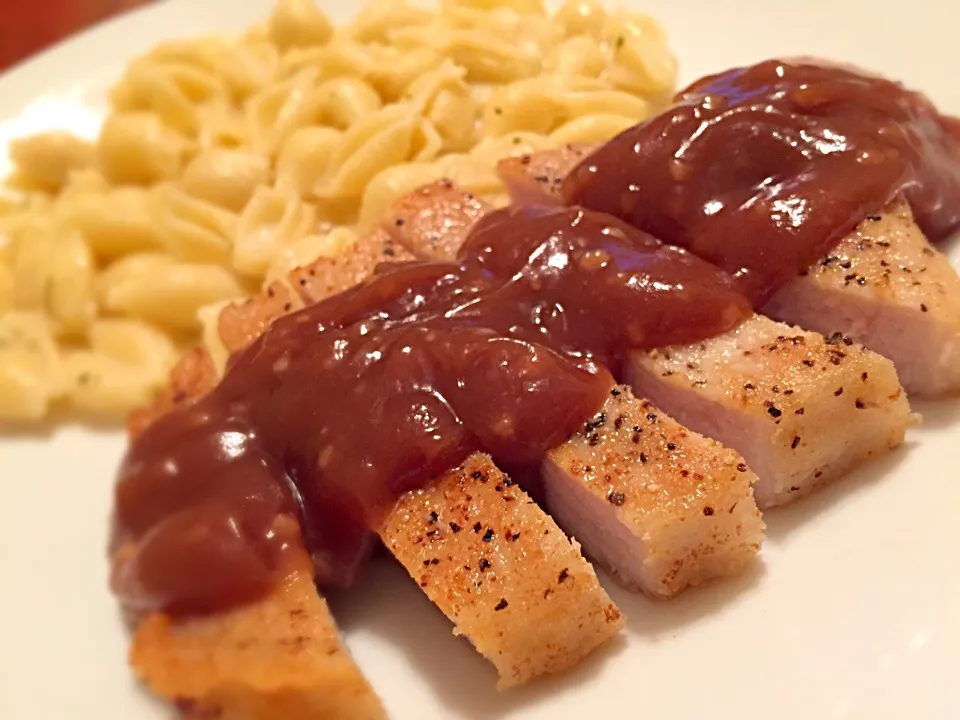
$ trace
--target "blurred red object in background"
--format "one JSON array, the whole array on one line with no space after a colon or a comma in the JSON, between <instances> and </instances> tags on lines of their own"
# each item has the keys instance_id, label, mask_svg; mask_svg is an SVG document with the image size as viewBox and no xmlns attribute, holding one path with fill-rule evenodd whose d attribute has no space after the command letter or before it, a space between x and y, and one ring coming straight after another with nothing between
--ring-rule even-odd
<instances>
[{"instance_id":1,"label":"blurred red object in background","mask_svg":"<svg viewBox=\"0 0 960 720\"><path fill-rule=\"evenodd\" d=\"M0 0L0 71L5 70L34 53L98 21L144 4L149 0Z\"/></svg>"}]
</instances>

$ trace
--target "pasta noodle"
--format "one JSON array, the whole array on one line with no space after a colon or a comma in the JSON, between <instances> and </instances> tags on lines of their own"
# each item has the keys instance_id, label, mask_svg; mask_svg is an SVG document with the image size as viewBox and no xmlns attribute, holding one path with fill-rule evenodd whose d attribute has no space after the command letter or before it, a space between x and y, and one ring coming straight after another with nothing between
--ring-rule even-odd
<instances>
[{"instance_id":1,"label":"pasta noodle","mask_svg":"<svg viewBox=\"0 0 960 720\"><path fill-rule=\"evenodd\" d=\"M226 263L230 256L232 240L236 237L237 215L209 201L189 194L176 186L170 185L159 189L157 220L161 242L172 256L188 261Z\"/></svg>"},{"instance_id":2,"label":"pasta noodle","mask_svg":"<svg viewBox=\"0 0 960 720\"><path fill-rule=\"evenodd\" d=\"M215 328L222 307L320 256L336 257L376 226L386 208L400 196L435 179L448 178L495 205L506 202L506 191L494 169L501 158L583 141L603 141L660 109L673 85L677 67L661 27L645 14L607 10L594 0L568 0L551 14L539 0L440 0L432 10L404 0L372 0L347 26L335 27L311 0L280 0L265 21L237 37L206 37L162 43L129 63L110 93L111 109L93 143L59 130L17 139L9 147L14 170L0 189L0 420L37 420L58 406L86 413L117 413L150 399L182 346L203 339L220 369L228 358Z\"/></svg>"},{"instance_id":3,"label":"pasta noodle","mask_svg":"<svg viewBox=\"0 0 960 720\"><path fill-rule=\"evenodd\" d=\"M200 308L210 303L241 297L245 293L237 279L224 267L213 264L179 262L168 255L159 253L144 253L129 256L117 262L102 273L97 282L97 292L101 306L107 311L140 319L174 331L181 331L196 328L198 324L197 313Z\"/></svg>"},{"instance_id":4,"label":"pasta noodle","mask_svg":"<svg viewBox=\"0 0 960 720\"><path fill-rule=\"evenodd\" d=\"M65 386L69 391L72 403L77 409L98 414L123 412L132 405L146 403L165 384L168 369L176 356L176 346L168 336L145 323L123 319L102 319L91 325L89 336L90 350L68 350L62 357L62 368Z\"/></svg>"},{"instance_id":5,"label":"pasta noodle","mask_svg":"<svg viewBox=\"0 0 960 720\"><path fill-rule=\"evenodd\" d=\"M390 165L406 161L411 157L418 116L412 103L387 106L380 111L359 121L345 133L331 160L333 171L328 178L321 179L312 190L320 198L336 196L358 197L362 194L364 186L381 170Z\"/></svg>"},{"instance_id":6,"label":"pasta noodle","mask_svg":"<svg viewBox=\"0 0 960 720\"><path fill-rule=\"evenodd\" d=\"M233 264L239 273L259 278L263 278L282 246L311 234L316 227L317 222L314 208L294 194L264 186L259 188L241 215L233 249Z\"/></svg>"},{"instance_id":7,"label":"pasta noodle","mask_svg":"<svg viewBox=\"0 0 960 720\"><path fill-rule=\"evenodd\" d=\"M14 308L45 311L61 334L82 333L95 315L96 309L93 288L94 277L92 256L81 234L75 230L66 230L54 221L30 227L21 233L12 248L13 298Z\"/></svg>"},{"instance_id":8,"label":"pasta noodle","mask_svg":"<svg viewBox=\"0 0 960 720\"><path fill-rule=\"evenodd\" d=\"M131 186L121 187L108 187L98 191L74 187L72 195L61 198L59 208L66 223L76 228L83 236L95 257L105 262L144 250L159 248L160 244L159 229L155 221L159 206L158 193L154 190Z\"/></svg>"},{"instance_id":9,"label":"pasta noodle","mask_svg":"<svg viewBox=\"0 0 960 720\"><path fill-rule=\"evenodd\" d=\"M13 309L13 288L14 274L8 258L9 252L0 247L0 316Z\"/></svg>"},{"instance_id":10,"label":"pasta noodle","mask_svg":"<svg viewBox=\"0 0 960 720\"><path fill-rule=\"evenodd\" d=\"M323 82L315 89L319 99L319 122L340 129L347 129L368 115L378 110L382 104L379 94L366 82L357 78L337 78Z\"/></svg>"},{"instance_id":11,"label":"pasta noodle","mask_svg":"<svg viewBox=\"0 0 960 720\"><path fill-rule=\"evenodd\" d=\"M186 167L180 179L180 185L184 192L198 199L205 200L218 206L234 212L240 212L249 201L257 187L267 182L270 174L270 164L268 158L247 150L219 148L209 149L194 157Z\"/></svg>"},{"instance_id":12,"label":"pasta noodle","mask_svg":"<svg viewBox=\"0 0 960 720\"><path fill-rule=\"evenodd\" d=\"M276 181L278 186L291 189L305 197L309 197L318 182L329 173L335 149L342 143L342 133L330 127L310 126L296 131L281 145L276 162Z\"/></svg>"},{"instance_id":13,"label":"pasta noodle","mask_svg":"<svg viewBox=\"0 0 960 720\"><path fill-rule=\"evenodd\" d=\"M64 378L60 355L48 319L42 312L30 311L9 311L0 316L0 420L38 420L45 416L54 400L63 392Z\"/></svg>"},{"instance_id":14,"label":"pasta noodle","mask_svg":"<svg viewBox=\"0 0 960 720\"><path fill-rule=\"evenodd\" d=\"M179 172L187 147L187 141L177 132L167 127L157 114L149 112L124 112L110 116L104 124L97 148L98 165L107 179L116 184L148 184L176 176Z\"/></svg>"},{"instance_id":15,"label":"pasta noodle","mask_svg":"<svg viewBox=\"0 0 960 720\"><path fill-rule=\"evenodd\" d=\"M91 144L65 132L51 131L13 141L10 146L11 159L33 182L54 190L61 189L72 171L92 166L95 157L93 148Z\"/></svg>"},{"instance_id":16,"label":"pasta noodle","mask_svg":"<svg viewBox=\"0 0 960 720\"><path fill-rule=\"evenodd\" d=\"M319 45L327 42L331 37L333 29L329 21L311 0L281 0L269 21L269 30L271 39L282 50L294 47Z\"/></svg>"}]
</instances>

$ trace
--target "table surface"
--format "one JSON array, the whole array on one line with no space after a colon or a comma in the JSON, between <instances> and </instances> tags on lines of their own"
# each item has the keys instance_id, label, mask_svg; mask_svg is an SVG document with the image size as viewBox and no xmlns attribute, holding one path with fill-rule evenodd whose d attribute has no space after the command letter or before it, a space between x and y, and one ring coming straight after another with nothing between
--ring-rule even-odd
<instances>
[{"instance_id":1,"label":"table surface","mask_svg":"<svg viewBox=\"0 0 960 720\"><path fill-rule=\"evenodd\" d=\"M8 69L20 61L58 41L95 23L111 16L144 4L150 0L0 0L0 73Z\"/></svg>"}]
</instances>

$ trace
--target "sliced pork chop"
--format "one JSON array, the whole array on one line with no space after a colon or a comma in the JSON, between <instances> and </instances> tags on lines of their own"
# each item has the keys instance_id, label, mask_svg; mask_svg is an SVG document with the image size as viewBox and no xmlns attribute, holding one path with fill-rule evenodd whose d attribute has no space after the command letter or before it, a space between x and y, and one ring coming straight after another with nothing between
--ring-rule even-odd
<instances>
[{"instance_id":1,"label":"sliced pork chop","mask_svg":"<svg viewBox=\"0 0 960 720\"><path fill-rule=\"evenodd\" d=\"M932 247L914 221L908 204L900 198L879 215L870 217L809 271L781 289L762 309L768 316L830 336L837 331L894 361L905 389L921 397L940 397L960 394L960 279L944 255ZM501 161L497 168L515 203L560 204L559 190L563 177L596 146L584 145L577 148L564 148Z\"/></svg>"},{"instance_id":2,"label":"sliced pork chop","mask_svg":"<svg viewBox=\"0 0 960 720\"><path fill-rule=\"evenodd\" d=\"M387 717L379 701L342 644L326 602L315 590L311 562L303 551L280 586L259 601L220 614L180 620L162 613L149 614L136 628L129 660L138 677L159 695L173 702L186 719L258 720L378 720Z\"/></svg>"},{"instance_id":3,"label":"sliced pork chop","mask_svg":"<svg viewBox=\"0 0 960 720\"><path fill-rule=\"evenodd\" d=\"M821 335L798 330L758 315L736 330L689 348L670 349L662 353L637 354L631 373L638 395L648 398L683 424L740 452L760 478L754 490L760 507L783 504L841 476L854 467L900 444L913 418L893 365L881 356L854 345L830 346ZM527 178L546 165L561 173L569 169L590 146L580 146L530 155L530 160L516 159ZM803 418L804 407L787 402L802 413L787 418L771 417L778 409L765 407L782 385L787 388L786 398L807 400L812 417ZM845 403L832 395L858 373L865 374L859 393ZM802 383L803 392L780 381L814 367L830 368L829 372L807 372L790 383ZM749 385L760 390L741 401L732 401L728 394ZM671 356L684 357L681 367L663 366ZM771 420L772 425L754 423L758 418ZM787 336L795 339L796 345L782 343ZM702 366L707 375L696 374Z\"/></svg>"},{"instance_id":4,"label":"sliced pork chop","mask_svg":"<svg viewBox=\"0 0 960 720\"><path fill-rule=\"evenodd\" d=\"M405 495L381 527L381 539L428 596L455 625L454 633L466 636L481 654L493 663L501 677L497 688L505 689L547 673L557 673L570 668L619 631L623 624L622 615L601 587L591 566L581 556L578 545L486 456L477 454L427 487Z\"/></svg>"},{"instance_id":5,"label":"sliced pork chop","mask_svg":"<svg viewBox=\"0 0 960 720\"><path fill-rule=\"evenodd\" d=\"M735 330L702 343L634 354L628 368L634 390L650 399L683 424L740 452L759 478L753 489L760 508L784 504L844 475L858 465L899 445L914 419L892 362L839 335L828 341L818 334L793 328L757 314Z\"/></svg>"},{"instance_id":6,"label":"sliced pork chop","mask_svg":"<svg viewBox=\"0 0 960 720\"><path fill-rule=\"evenodd\" d=\"M653 450L656 434L648 434L639 445L620 446L613 436L595 449L576 437L550 454L555 462L543 465L555 505L548 508L562 519L561 525L577 536L585 536L587 550L621 578L626 585L666 597L709 578L741 572L754 557L762 538L762 526L749 488L753 473L738 473L729 484L718 471L717 458L723 456L733 468L743 463L740 457L716 443L694 436L685 451L666 464L656 461L646 464L638 458L657 455ZM469 194L448 183L436 183L405 196L389 213L384 227L392 227L395 242L417 250L420 256L453 257L472 225L486 208ZM676 514L676 502L685 493L691 498L716 495L723 507L736 507L736 513L708 520L702 514L672 537L666 525ZM594 469L604 465L609 471L615 462L618 482L634 497L633 489L647 490L655 476L665 472L664 493L650 493L642 504L633 499L625 510L606 502L606 487ZM636 415L641 422L651 412L627 390L615 404L624 406L620 415ZM248 306L243 316L247 323L233 327L237 336L255 336L261 331L255 306ZM583 491L603 500L589 507L589 515L578 515L579 506L567 511L568 489L577 497ZM600 524L640 544L623 550L604 547L609 538L594 529ZM419 240L417 234L439 232L442 227L453 227L460 241L439 245ZM277 297L267 294L248 302L278 308ZM678 436L688 432L666 417L662 426ZM329 267L335 267L339 259L322 261ZM659 520L644 521L660 512ZM733 536L742 533L742 543Z\"/></svg>"},{"instance_id":7,"label":"sliced pork chop","mask_svg":"<svg viewBox=\"0 0 960 720\"><path fill-rule=\"evenodd\" d=\"M287 280L304 304L311 304L354 286L369 277L380 263L400 262L414 259L414 256L385 231L377 230L360 237L344 254L333 257L322 257L309 264L292 270L289 274Z\"/></svg>"},{"instance_id":8,"label":"sliced pork chop","mask_svg":"<svg viewBox=\"0 0 960 720\"><path fill-rule=\"evenodd\" d=\"M685 428L646 400L638 400L627 387L615 388L601 412L585 425L582 432L548 454L542 466L548 508L561 526L579 539L588 554L628 586L658 597L671 597L687 587L717 577L738 575L753 563L764 537L764 524L750 488L756 477L739 454Z\"/></svg>"},{"instance_id":9,"label":"sliced pork chop","mask_svg":"<svg viewBox=\"0 0 960 720\"><path fill-rule=\"evenodd\" d=\"M567 144L559 149L543 151L527 155L506 158L498 162L497 172L507 188L513 203L520 205L561 205L560 189L564 178L578 163L595 149L596 145L591 143Z\"/></svg>"},{"instance_id":10,"label":"sliced pork chop","mask_svg":"<svg viewBox=\"0 0 960 720\"><path fill-rule=\"evenodd\" d=\"M259 296L227 305L219 314L218 335L226 355L248 346L274 320L353 286L368 278L380 263L409 261L418 258L453 259L472 225L491 208L487 203L445 181L439 181L411 193L396 202L383 221L383 227L360 237L346 252L335 257L321 257L308 264L292 270L284 281L274 281Z\"/></svg>"},{"instance_id":11,"label":"sliced pork chop","mask_svg":"<svg viewBox=\"0 0 960 720\"><path fill-rule=\"evenodd\" d=\"M839 331L892 360L907 391L923 398L960 394L960 278L942 253L932 247L914 221L908 203L898 199L881 214L867 219L851 234L844 238L826 258L779 291L763 309L770 316L829 335Z\"/></svg>"},{"instance_id":12,"label":"sliced pork chop","mask_svg":"<svg viewBox=\"0 0 960 720\"><path fill-rule=\"evenodd\" d=\"M192 402L204 395L214 388L220 377L208 351L202 347L197 347L187 353L174 365L169 374L168 384L149 405L137 409L131 412L126 423L128 434L133 438L156 419L182 404Z\"/></svg>"},{"instance_id":13,"label":"sliced pork chop","mask_svg":"<svg viewBox=\"0 0 960 720\"><path fill-rule=\"evenodd\" d=\"M217 327L217 333L224 349L228 355L244 348L254 341L274 320L284 315L302 308L304 303L291 287L279 281L274 281L259 296L229 304L221 310ZM322 265L323 258L316 262ZM208 348L214 355L213 348Z\"/></svg>"},{"instance_id":14,"label":"sliced pork chop","mask_svg":"<svg viewBox=\"0 0 960 720\"><path fill-rule=\"evenodd\" d=\"M417 257L424 259L454 260L460 248L474 224L492 208L488 203L461 189L447 179L429 184L402 197L389 209L382 222L381 228L391 236L393 240Z\"/></svg>"},{"instance_id":15,"label":"sliced pork chop","mask_svg":"<svg viewBox=\"0 0 960 720\"><path fill-rule=\"evenodd\" d=\"M258 296L227 305L219 314L218 333L228 354L245 347L258 337L270 323L282 316L353 286L370 276L379 264L385 262L398 262L415 258L382 229L360 237L346 253L335 257L321 257L306 265L296 268L289 273L285 281L274 281Z\"/></svg>"},{"instance_id":16,"label":"sliced pork chop","mask_svg":"<svg viewBox=\"0 0 960 720\"><path fill-rule=\"evenodd\" d=\"M504 477L486 456L476 456L463 466L433 481L426 489L407 495L386 519L379 533L385 544L418 580L428 595L498 669L501 689L524 683L542 674L559 672L570 667L619 630L623 623L620 613L598 583L592 568L557 526L529 497ZM281 290L288 285L276 283L256 297L233 306L241 311L222 311L220 319L221 341L226 314L230 337L243 339L241 347L255 339L272 320L365 279L382 260L406 258L399 251L384 256L377 248L403 249L392 237L379 230L358 243L363 260L348 256L315 261L313 275L301 268L290 273L289 286L302 288L295 301ZM165 398L137 415L134 430L183 402L191 402L214 387L218 374L206 351L198 350L174 368ZM457 575L452 566L415 555L422 550L414 535L417 525L431 519L430 511L445 519L447 534L455 534L450 523L461 517L463 528L483 522L484 532L470 539L466 533L442 546L450 557L465 558L477 542L487 554ZM439 184L434 190L455 206L436 213L433 192L415 193L416 201L433 220L416 219L411 197L400 204L419 233L433 227L471 226L486 207L451 185ZM228 639L211 638L215 652L226 650ZM526 628L526 618L533 616L543 621L541 628ZM423 528L422 537L440 542L433 528ZM473 592L475 598L453 603L454 595ZM420 504L430 505L423 513L411 515L409 509ZM427 243L423 247L442 254L443 244ZM432 585L424 586L420 575L430 575ZM306 285L298 281L304 276L314 279ZM499 589L502 593L494 599L490 593ZM555 574L550 584L544 573Z\"/></svg>"}]
</instances>

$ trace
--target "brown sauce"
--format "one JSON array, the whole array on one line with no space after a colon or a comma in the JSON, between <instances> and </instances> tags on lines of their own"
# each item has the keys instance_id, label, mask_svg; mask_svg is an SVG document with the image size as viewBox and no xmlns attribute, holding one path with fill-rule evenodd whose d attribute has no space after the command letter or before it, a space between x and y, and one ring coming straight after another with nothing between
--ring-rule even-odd
<instances>
[{"instance_id":1,"label":"brown sauce","mask_svg":"<svg viewBox=\"0 0 960 720\"><path fill-rule=\"evenodd\" d=\"M586 159L566 178L562 190L564 201L614 215L669 243L687 248L737 277L743 290L759 305L787 281L816 262L868 215L878 212L900 192L906 196L922 229L933 241L943 237L960 225L960 121L942 117L925 97L888 80L837 67L803 61L792 63L769 61L703 78L677 96L676 105L661 115L627 130Z\"/></svg>"},{"instance_id":2,"label":"brown sauce","mask_svg":"<svg viewBox=\"0 0 960 720\"><path fill-rule=\"evenodd\" d=\"M374 543L374 530L402 492L423 485L476 450L490 452L499 463L527 467L570 435L601 406L626 351L699 340L735 327L751 310L727 274L679 249L669 248L613 217L574 209L499 211L479 222L461 250L460 263L416 262L382 267L370 281L273 323L253 345L232 358L225 377L211 394L158 420L134 440L120 469L115 504L113 587L128 607L141 611L204 612L248 601L268 591L282 573L286 547L298 541L277 519L295 514L322 585L347 585L355 578Z\"/></svg>"}]
</instances>

